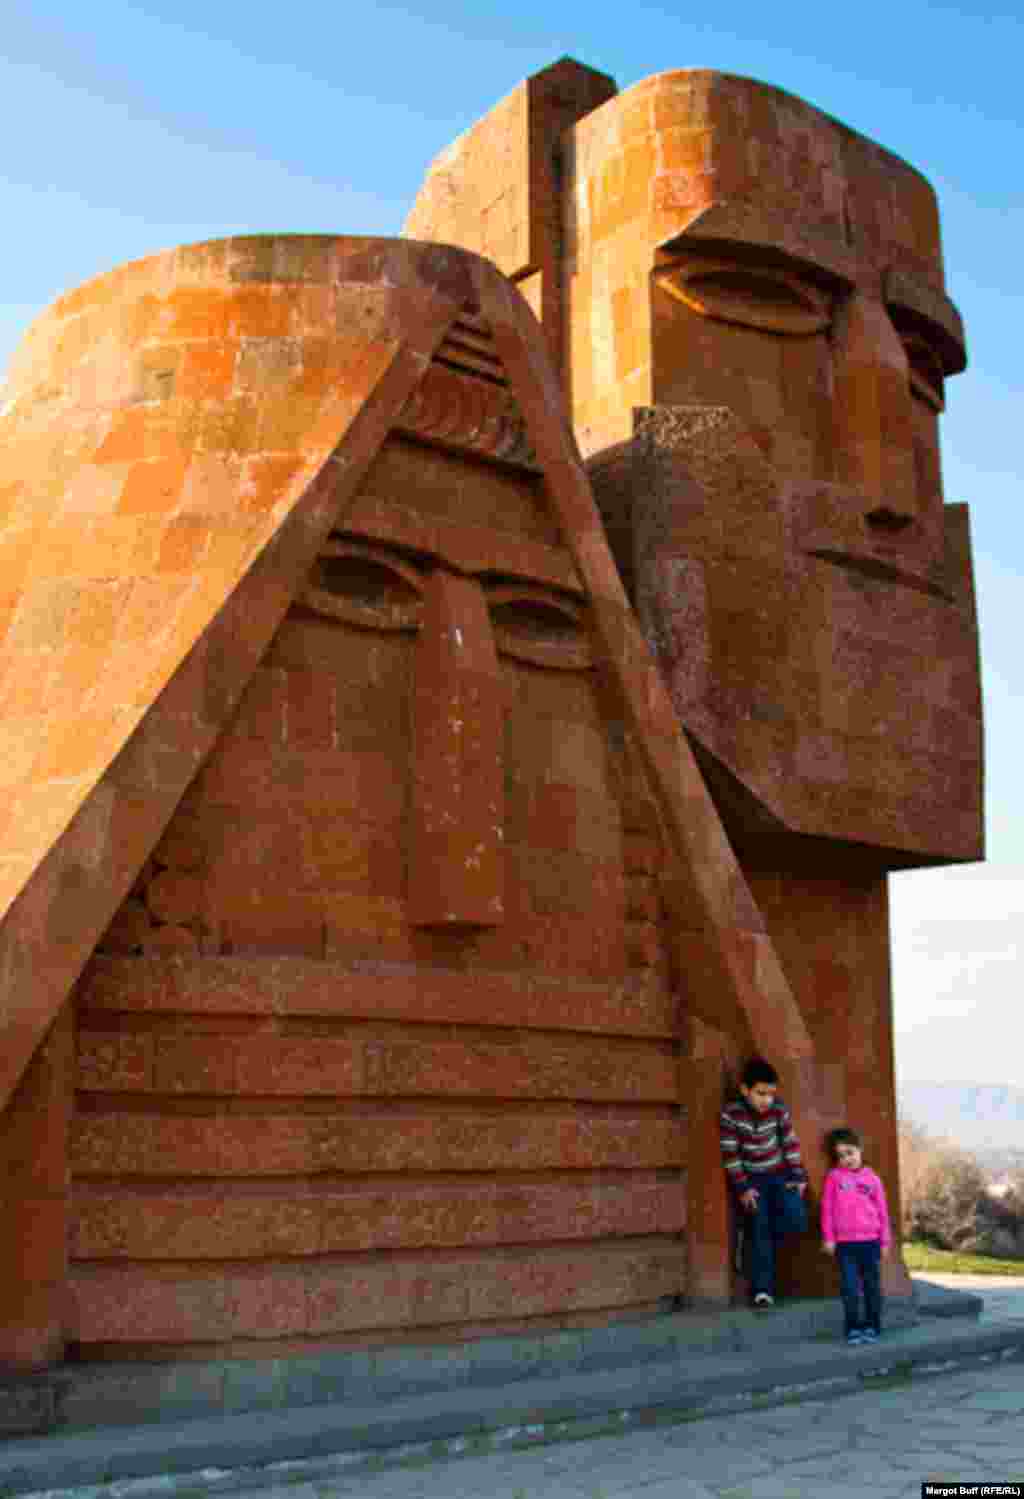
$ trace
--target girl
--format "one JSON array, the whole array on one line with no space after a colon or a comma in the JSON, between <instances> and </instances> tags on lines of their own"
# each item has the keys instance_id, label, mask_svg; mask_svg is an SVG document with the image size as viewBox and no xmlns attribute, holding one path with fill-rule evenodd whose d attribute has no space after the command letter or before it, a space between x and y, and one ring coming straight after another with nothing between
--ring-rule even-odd
<instances>
[{"instance_id":1,"label":"girl","mask_svg":"<svg viewBox=\"0 0 1024 1499\"><path fill-rule=\"evenodd\" d=\"M877 1340L881 1330L880 1260L888 1256L892 1235L884 1187L877 1174L863 1163L861 1139L853 1129L841 1128L831 1131L827 1140L835 1164L826 1177L820 1211L824 1251L838 1260L847 1344L854 1345ZM861 1288L863 1292L863 1319L860 1312Z\"/></svg>"}]
</instances>

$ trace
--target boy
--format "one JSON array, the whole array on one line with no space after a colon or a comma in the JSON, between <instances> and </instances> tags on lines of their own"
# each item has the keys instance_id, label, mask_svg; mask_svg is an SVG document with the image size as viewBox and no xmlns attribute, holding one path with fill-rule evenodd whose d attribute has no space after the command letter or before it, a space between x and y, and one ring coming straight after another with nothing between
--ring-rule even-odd
<instances>
[{"instance_id":1,"label":"boy","mask_svg":"<svg viewBox=\"0 0 1024 1499\"><path fill-rule=\"evenodd\" d=\"M777 1096L778 1078L774 1068L765 1059L755 1058L745 1065L739 1089L741 1098L725 1107L720 1115L720 1138L724 1168L737 1200L745 1214L746 1231L749 1236L749 1269L753 1306L765 1310L775 1305L776 1252L778 1242L788 1234L802 1232L808 1224L804 1198L808 1180L789 1111Z\"/></svg>"}]
</instances>

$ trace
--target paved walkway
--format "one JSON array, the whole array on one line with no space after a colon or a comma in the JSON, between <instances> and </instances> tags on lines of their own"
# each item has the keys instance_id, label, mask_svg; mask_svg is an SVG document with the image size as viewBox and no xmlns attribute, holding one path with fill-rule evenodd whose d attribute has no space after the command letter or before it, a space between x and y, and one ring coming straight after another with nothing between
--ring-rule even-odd
<instances>
[{"instance_id":1,"label":"paved walkway","mask_svg":"<svg viewBox=\"0 0 1024 1499\"><path fill-rule=\"evenodd\" d=\"M919 1499L922 1481L1020 1485L1024 1496L1024 1362L995 1356L990 1364L912 1381L877 1382L857 1393L675 1424L665 1417L641 1428L626 1421L620 1433L512 1450L514 1443L530 1439L529 1429L506 1434L510 1448L476 1455L436 1458L427 1450L390 1455L375 1468L366 1468L366 1457L321 1458L254 1469L216 1470L46 1492L49 1499L233 1499L805 1499ZM982 1324L1024 1321L1023 1277L978 1285L986 1300ZM928 1277L932 1281L967 1290L964 1277Z\"/></svg>"},{"instance_id":2,"label":"paved walkway","mask_svg":"<svg viewBox=\"0 0 1024 1499\"><path fill-rule=\"evenodd\" d=\"M1024 1276L995 1276L960 1274L943 1274L929 1273L915 1275L913 1279L922 1280L945 1287L977 1293L982 1296L984 1304L980 1320L982 1325L990 1322L1024 1318Z\"/></svg>"}]
</instances>

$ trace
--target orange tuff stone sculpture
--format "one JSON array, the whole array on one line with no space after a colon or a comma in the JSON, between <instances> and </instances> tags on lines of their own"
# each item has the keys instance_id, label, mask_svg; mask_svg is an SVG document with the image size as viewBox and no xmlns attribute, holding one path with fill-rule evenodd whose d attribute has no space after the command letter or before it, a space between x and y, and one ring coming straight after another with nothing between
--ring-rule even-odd
<instances>
[{"instance_id":1,"label":"orange tuff stone sculpture","mask_svg":"<svg viewBox=\"0 0 1024 1499\"><path fill-rule=\"evenodd\" d=\"M981 716L976 631L966 507L943 505L937 431L946 378L966 364L961 319L945 291L936 202L928 183L898 158L798 99L758 82L701 70L660 74L594 107L593 98L609 81L566 60L523 86L488 117L495 124L526 114L530 128L506 134L503 174L483 161L481 124L435 162L409 220L409 233L477 247L482 220L464 212L483 181L496 202L511 194L530 204L530 223L500 264L526 286L540 261L558 289L557 324L564 390L620 571L814 1042L811 1074L787 1077L789 1040L779 1031L766 1048L801 1110L813 1174L821 1170L820 1136L828 1118L857 1123L898 1201L886 891L888 870L982 857ZM714 1098L688 1132L691 1181L715 1192ZM724 1268L724 1243L691 1241L691 1270L698 1258ZM821 1273L807 1256L793 1267L796 1285L813 1290ZM707 1092L706 1056L691 1085L699 1098ZM719 1055L714 1029L698 1043ZM889 1289L909 1289L898 1269ZM675 944L680 973L693 970Z\"/></svg>"},{"instance_id":2,"label":"orange tuff stone sculpture","mask_svg":"<svg viewBox=\"0 0 1024 1499\"><path fill-rule=\"evenodd\" d=\"M0 418L5 772L0 788L0 1134L8 1160L0 1364L44 1366L72 1342L79 1357L244 1355L599 1321L732 1294L717 1128L723 1083L742 1054L758 1049L778 1064L813 1166L822 1129L850 1115L891 1183L895 1167L885 880L889 868L979 855L979 705L966 521L941 505L934 427L944 376L963 363L959 323L943 292L931 194L911 170L815 111L765 87L711 74L671 74L617 97L612 80L566 61L525 83L437 164L412 214L409 241L272 235L191 246L124 267L65 296L30 329L13 363ZM791 1283L813 1292L820 1272L798 1254Z\"/></svg>"},{"instance_id":3,"label":"orange tuff stone sculpture","mask_svg":"<svg viewBox=\"0 0 1024 1499\"><path fill-rule=\"evenodd\" d=\"M689 1014L720 1017L763 1043L780 1027L809 1058L809 1039L616 573L536 322L523 298L495 268L463 251L402 242L282 237L197 245L128 266L65 297L33 327L14 365L6 414L7 566L15 591L1 681L21 747L3 789L10 848L1 936L7 1093L30 1066L4 1117L14 1147L36 1136L46 1175L11 1201L8 1223L37 1222L49 1268L30 1299L17 1272L6 1280L5 1359L44 1363L66 1337L82 1356L242 1353L381 1337L457 1335L650 1311L687 1292L685 1103L679 1073ZM710 976L684 1005L668 911L684 905L694 952ZM77 1053L43 1040L73 1019Z\"/></svg>"}]
</instances>

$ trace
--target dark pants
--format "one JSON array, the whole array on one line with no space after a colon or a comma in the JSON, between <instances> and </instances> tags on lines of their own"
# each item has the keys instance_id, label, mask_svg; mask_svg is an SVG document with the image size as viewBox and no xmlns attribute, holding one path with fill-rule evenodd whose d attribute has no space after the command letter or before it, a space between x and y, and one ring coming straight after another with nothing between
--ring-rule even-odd
<instances>
[{"instance_id":1,"label":"dark pants","mask_svg":"<svg viewBox=\"0 0 1024 1499\"><path fill-rule=\"evenodd\" d=\"M880 1268L880 1242L876 1240L859 1242L851 1241L837 1242L836 1255L840 1276L840 1289L844 1310L846 1333L870 1328L880 1333L881 1305ZM863 1289L863 1320L861 1316L861 1289Z\"/></svg>"},{"instance_id":2,"label":"dark pants","mask_svg":"<svg viewBox=\"0 0 1024 1499\"><path fill-rule=\"evenodd\" d=\"M765 1293L775 1296L776 1254L778 1244L784 1237L805 1231L807 1226L807 1211L803 1197L797 1189L778 1176L767 1176L760 1180L752 1176L751 1181L756 1184L758 1195L757 1207L751 1212L744 1212L742 1220L744 1233L748 1241L748 1260L751 1294Z\"/></svg>"}]
</instances>

